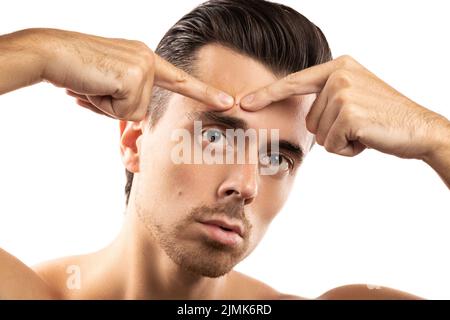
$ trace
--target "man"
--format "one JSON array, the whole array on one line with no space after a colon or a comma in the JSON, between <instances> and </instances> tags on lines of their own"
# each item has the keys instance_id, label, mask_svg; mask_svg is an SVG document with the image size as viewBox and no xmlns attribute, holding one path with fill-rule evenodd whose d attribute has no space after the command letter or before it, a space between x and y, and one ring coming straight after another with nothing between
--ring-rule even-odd
<instances>
[{"instance_id":1,"label":"man","mask_svg":"<svg viewBox=\"0 0 450 320\"><path fill-rule=\"evenodd\" d=\"M288 197L297 170L315 140L329 152L353 157L368 147L404 158L421 159L433 168L450 188L450 124L447 119L415 103L390 87L350 57L345 56L333 60L325 38L318 28L297 12L288 7L259 0L220 0L202 4L184 17L167 32L154 53L140 42L105 38L59 30L29 29L0 37L0 94L44 80L65 88L78 104L95 112L120 120L121 137L120 146L128 180L126 187L127 209L123 227L119 235L109 246L95 253L59 259L29 268L6 252L0 250L0 298L108 299L283 299L299 297L281 293L258 281L232 270L235 265L251 253ZM261 162L212 163L175 161L180 141L172 138L179 129L193 139L182 151L183 157L198 148L204 151L212 146L219 151L228 146L227 130L252 129L259 132L276 130L277 134L269 139L259 139L244 147L245 156L257 153ZM387 288L372 291L363 285L352 285L329 290L320 299L347 298L416 298L410 294ZM81 285L73 287L68 280L67 269L74 266L81 275ZM267 174L261 174L265 167L277 169ZM272 150L272 139L278 147Z\"/></svg>"}]
</instances>

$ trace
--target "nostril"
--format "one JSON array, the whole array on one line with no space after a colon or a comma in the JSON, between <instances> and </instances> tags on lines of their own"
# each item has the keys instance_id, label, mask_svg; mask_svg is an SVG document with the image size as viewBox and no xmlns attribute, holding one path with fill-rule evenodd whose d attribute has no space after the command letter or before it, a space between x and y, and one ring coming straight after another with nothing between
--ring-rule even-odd
<instances>
[{"instance_id":1,"label":"nostril","mask_svg":"<svg viewBox=\"0 0 450 320\"><path fill-rule=\"evenodd\" d=\"M231 190L228 190L225 192L227 196L229 196L235 193L235 191L230 189Z\"/></svg>"},{"instance_id":2,"label":"nostril","mask_svg":"<svg viewBox=\"0 0 450 320\"><path fill-rule=\"evenodd\" d=\"M234 188L229 188L229 189L221 191L221 197L228 198L235 198L241 200L243 203L243 205L247 205L251 203L254 199L256 195L250 195L247 197L245 197L245 194L238 191Z\"/></svg>"}]
</instances>

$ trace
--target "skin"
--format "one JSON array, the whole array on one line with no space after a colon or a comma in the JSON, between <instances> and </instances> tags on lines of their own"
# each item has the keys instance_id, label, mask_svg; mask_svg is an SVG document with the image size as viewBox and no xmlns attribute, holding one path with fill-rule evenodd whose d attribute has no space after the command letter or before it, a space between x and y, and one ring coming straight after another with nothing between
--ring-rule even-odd
<instances>
[{"instance_id":1,"label":"skin","mask_svg":"<svg viewBox=\"0 0 450 320\"><path fill-rule=\"evenodd\" d=\"M425 161L439 174L446 185L450 188L450 153L449 149L450 137L450 122L444 117L414 102L391 87L349 56L342 56L332 61L291 74L244 97L241 103L242 109L255 111L260 110L274 102L295 96L315 93L317 96L306 119L307 130L316 135L317 143L325 148L329 152L345 156L354 156L369 148L407 159L417 159Z\"/></svg>"},{"instance_id":2,"label":"skin","mask_svg":"<svg viewBox=\"0 0 450 320\"><path fill-rule=\"evenodd\" d=\"M103 38L58 30L33 30L0 37L0 63L0 78L0 92L4 93L43 80L65 87L81 106L120 120L122 158L125 167L135 175L122 230L115 240L106 248L90 254L59 259L30 268L5 251L0 251L0 298L118 299L302 299L297 296L284 294L256 280L231 269L254 249L288 197L299 163L290 170L280 172L273 176L260 175L256 164L209 165L203 164L175 164L169 157L175 142L170 137L174 129L192 127L192 120L186 113L215 110L223 115L234 116L246 121L249 127L257 129L280 129L280 138L299 145L307 155L314 132L320 145L325 145L328 151L353 156L364 146L400 156L423 159L437 171L448 185L449 153L450 140L440 141L435 137L449 137L449 124L445 118L414 104L381 81L376 81L380 94L376 96L368 89L357 87L353 92L371 97L367 104L347 103L346 99L324 99L350 86L331 71L335 65L347 65L340 60L329 63L280 80L262 65L254 60L217 45L206 45L197 53L196 80L159 59L140 43ZM214 249L205 239L203 225L196 220L186 220L193 212L195 217L230 214L245 227L241 242L231 250ZM389 288L371 289L363 284L333 288L318 299L409 299L418 297ZM177 92L171 95L164 115L154 127L149 128L141 110L149 100L144 98L151 82ZM68 286L68 271L69 266L77 266L81 273L81 286L75 289ZM351 120L360 120L361 129L369 124L365 118L373 120L372 130L356 130L357 136L347 135L355 129ZM233 107L220 104L219 92L226 92L234 98ZM328 112L339 115L347 109L346 121L330 121L340 117L324 116ZM242 98L254 92L254 105L241 103ZM128 68L134 68L139 62L141 71L129 78ZM272 86L283 88L283 95L271 96ZM106 57L100 54L106 47L116 54ZM208 123L207 128L220 128L216 123ZM392 105L399 111L387 114ZM370 113L369 102L378 112ZM339 129L331 129L334 122L339 123ZM203 205L210 209L198 214ZM18 75L13 80L7 76L12 73ZM412 121L405 125L405 115ZM363 77L374 82L368 73ZM342 136L350 138L344 144ZM209 143L200 136L201 143ZM48 41L36 41L43 37Z\"/></svg>"}]
</instances>

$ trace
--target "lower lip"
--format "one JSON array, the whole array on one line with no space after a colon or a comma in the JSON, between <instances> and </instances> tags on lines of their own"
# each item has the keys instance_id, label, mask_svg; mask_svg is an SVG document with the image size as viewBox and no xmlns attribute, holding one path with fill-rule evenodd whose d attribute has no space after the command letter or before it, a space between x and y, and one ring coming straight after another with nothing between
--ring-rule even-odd
<instances>
[{"instance_id":1,"label":"lower lip","mask_svg":"<svg viewBox=\"0 0 450 320\"><path fill-rule=\"evenodd\" d=\"M213 224L201 223L201 225L205 228L203 228L207 233L209 237L222 244L230 246L235 246L241 242L243 240L241 236L237 233L233 231L228 231L224 230L218 226Z\"/></svg>"}]
</instances>

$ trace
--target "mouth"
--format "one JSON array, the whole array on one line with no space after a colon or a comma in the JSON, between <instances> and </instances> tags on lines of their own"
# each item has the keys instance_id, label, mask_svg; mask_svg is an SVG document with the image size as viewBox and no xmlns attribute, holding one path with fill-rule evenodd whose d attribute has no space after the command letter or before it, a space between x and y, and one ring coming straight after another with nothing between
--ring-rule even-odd
<instances>
[{"instance_id":1,"label":"mouth","mask_svg":"<svg viewBox=\"0 0 450 320\"><path fill-rule=\"evenodd\" d=\"M216 226L227 232L233 232L237 234L241 237L243 237L243 228L242 224L238 223L233 223L224 219L211 219L209 220L200 221L202 222L200 223Z\"/></svg>"},{"instance_id":2,"label":"mouth","mask_svg":"<svg viewBox=\"0 0 450 320\"><path fill-rule=\"evenodd\" d=\"M225 245L234 246L240 243L243 239L244 227L239 223L233 223L224 219L209 219L211 220L198 221L204 228L208 236L213 239Z\"/></svg>"}]
</instances>

